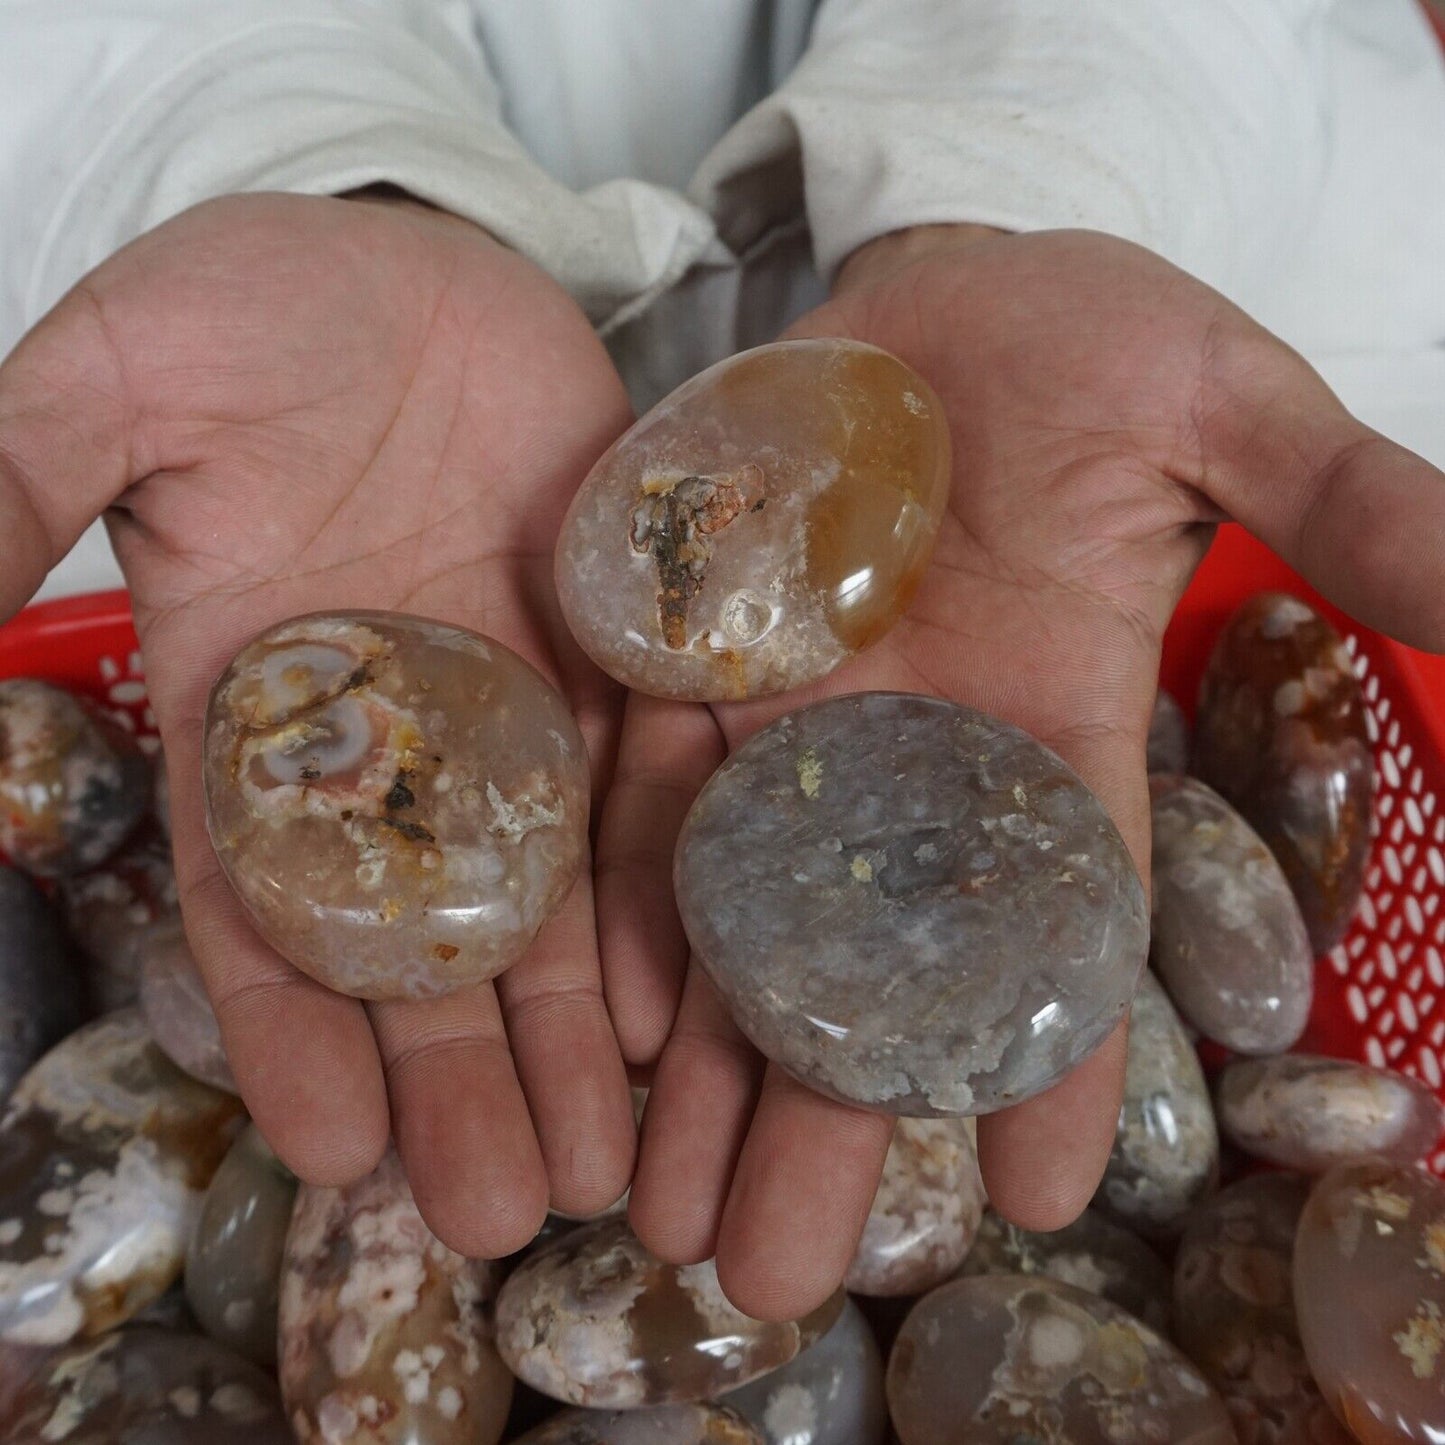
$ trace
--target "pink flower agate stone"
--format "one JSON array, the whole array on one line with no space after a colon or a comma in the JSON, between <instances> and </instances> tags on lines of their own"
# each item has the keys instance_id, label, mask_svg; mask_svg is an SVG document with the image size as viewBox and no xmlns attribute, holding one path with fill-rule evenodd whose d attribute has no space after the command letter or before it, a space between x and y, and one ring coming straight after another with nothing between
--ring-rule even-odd
<instances>
[{"instance_id":1,"label":"pink flower agate stone","mask_svg":"<svg viewBox=\"0 0 1445 1445\"><path fill-rule=\"evenodd\" d=\"M731 357L690 380L652 409L605 453L582 484L562 526L556 553L557 587L564 615L578 641L599 666L634 690L680 699L715 700L779 693L818 679L884 634L904 611L929 561L950 487L950 440L942 406L924 380L889 353L852 341L829 339L775 343Z\"/></svg>"},{"instance_id":2,"label":"pink flower agate stone","mask_svg":"<svg viewBox=\"0 0 1445 1445\"><path fill-rule=\"evenodd\" d=\"M339 992L370 999L431 997L491 978L517 960L571 888L587 849L589 781L585 746L564 700L525 661L495 642L451 625L397 614L352 612L301 618L272 628L243 648L213 688L206 721L205 780L210 834L226 875L265 940L304 971Z\"/></svg>"}]
</instances>

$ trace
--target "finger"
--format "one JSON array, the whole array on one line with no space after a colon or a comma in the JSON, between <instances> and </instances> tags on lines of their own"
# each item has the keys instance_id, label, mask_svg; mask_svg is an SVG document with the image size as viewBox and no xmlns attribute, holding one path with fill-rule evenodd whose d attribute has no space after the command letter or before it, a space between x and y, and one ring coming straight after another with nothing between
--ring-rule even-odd
<instances>
[{"instance_id":1,"label":"finger","mask_svg":"<svg viewBox=\"0 0 1445 1445\"><path fill-rule=\"evenodd\" d=\"M295 1174L315 1184L341 1185L369 1173L381 1158L389 1135L389 1115L380 1061L364 1008L358 1001L338 995L301 973L260 939L223 875L206 832L201 798L200 723L198 714L190 722L171 726L167 736L173 847L178 886L187 936L216 1014L228 1060L248 1108L269 1144Z\"/></svg>"},{"instance_id":2,"label":"finger","mask_svg":"<svg viewBox=\"0 0 1445 1445\"><path fill-rule=\"evenodd\" d=\"M640 1152L629 1208L631 1224L644 1245L663 1260L677 1264L695 1263L712 1257L730 1184L762 1081L763 1062L737 1028L704 971L694 965L689 971L674 1029L658 1063L644 1114Z\"/></svg>"},{"instance_id":3,"label":"finger","mask_svg":"<svg viewBox=\"0 0 1445 1445\"><path fill-rule=\"evenodd\" d=\"M1009 1110L978 1119L978 1158L990 1204L1010 1222L1030 1231L1053 1231L1075 1220L1092 1198L1111 1153L1122 1094L1128 1029L1122 1024L1103 1045L1056 1086Z\"/></svg>"},{"instance_id":4,"label":"finger","mask_svg":"<svg viewBox=\"0 0 1445 1445\"><path fill-rule=\"evenodd\" d=\"M628 1186L635 1158L636 1136L628 1077L604 1002L598 960L590 879L584 871L559 913L549 922L525 958L496 981L516 1069L542 1151L552 1208L573 1215L592 1215L615 1203Z\"/></svg>"},{"instance_id":5,"label":"finger","mask_svg":"<svg viewBox=\"0 0 1445 1445\"><path fill-rule=\"evenodd\" d=\"M646 1066L657 1061L677 1013L687 967L688 949L674 899L672 884L673 851L681 824L698 791L724 757L724 743L709 709L632 693L627 702L615 772L603 806L596 875L597 918L607 1002L618 1041L629 1064Z\"/></svg>"},{"instance_id":6,"label":"finger","mask_svg":"<svg viewBox=\"0 0 1445 1445\"><path fill-rule=\"evenodd\" d=\"M521 1248L535 1236L547 1213L547 1186L542 1157L512 1061L495 991L489 983L433 1000L375 1003L368 1006L389 1085L396 1143L419 1210L434 1233L451 1248L472 1258L500 1258Z\"/></svg>"},{"instance_id":7,"label":"finger","mask_svg":"<svg viewBox=\"0 0 1445 1445\"><path fill-rule=\"evenodd\" d=\"M1356 421L1307 363L1241 316L1212 356L1201 403L1198 445L1203 488L1214 500L1350 615L1410 644L1445 652L1445 473Z\"/></svg>"},{"instance_id":8,"label":"finger","mask_svg":"<svg viewBox=\"0 0 1445 1445\"><path fill-rule=\"evenodd\" d=\"M895 1123L894 1118L823 1098L771 1064L768 1070L721 1221L716 1250L719 1283L736 1307L756 1319L777 1320L796 1319L819 1306L839 1287L853 1256L877 1188Z\"/></svg>"}]
</instances>

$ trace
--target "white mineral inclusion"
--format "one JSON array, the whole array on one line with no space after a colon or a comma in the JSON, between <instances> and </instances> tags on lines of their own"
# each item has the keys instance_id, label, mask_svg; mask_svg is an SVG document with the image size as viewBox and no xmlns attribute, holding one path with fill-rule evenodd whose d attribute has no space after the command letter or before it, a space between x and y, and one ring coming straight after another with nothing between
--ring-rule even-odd
<instances>
[{"instance_id":1,"label":"white mineral inclusion","mask_svg":"<svg viewBox=\"0 0 1445 1445\"><path fill-rule=\"evenodd\" d=\"M878 693L835 697L784 716L740 747L701 791L681 832L675 862L676 895L690 943L753 1044L805 1083L833 1097L912 1117L983 1113L1010 1106L1050 1086L1103 1041L1127 1010L1146 953L1148 926L1144 893L1123 841L1095 798L1061 760L1019 729L953 703L908 694Z\"/></svg>"}]
</instances>

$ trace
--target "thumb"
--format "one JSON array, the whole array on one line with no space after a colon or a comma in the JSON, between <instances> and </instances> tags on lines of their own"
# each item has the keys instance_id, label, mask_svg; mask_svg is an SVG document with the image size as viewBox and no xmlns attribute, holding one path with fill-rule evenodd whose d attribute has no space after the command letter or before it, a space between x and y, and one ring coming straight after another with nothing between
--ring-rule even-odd
<instances>
[{"instance_id":1,"label":"thumb","mask_svg":"<svg viewBox=\"0 0 1445 1445\"><path fill-rule=\"evenodd\" d=\"M1324 595L1351 616L1412 646L1445 653L1445 472L1355 420L1303 358L1252 326L1220 343L1204 375L1197 421L1201 486L1210 499L1282 557Z\"/></svg>"},{"instance_id":2,"label":"thumb","mask_svg":"<svg viewBox=\"0 0 1445 1445\"><path fill-rule=\"evenodd\" d=\"M108 335L100 299L82 286L73 291L25 337L0 367L0 600L0 621L28 603L49 571L68 552L84 531L143 471L135 457L135 414L127 397L121 360Z\"/></svg>"}]
</instances>

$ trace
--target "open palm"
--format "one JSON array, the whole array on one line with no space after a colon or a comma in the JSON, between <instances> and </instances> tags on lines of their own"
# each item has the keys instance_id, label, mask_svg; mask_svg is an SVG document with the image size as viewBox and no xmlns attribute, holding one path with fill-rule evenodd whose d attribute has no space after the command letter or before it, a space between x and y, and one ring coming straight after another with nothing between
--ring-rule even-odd
<instances>
[{"instance_id":1,"label":"open palm","mask_svg":"<svg viewBox=\"0 0 1445 1445\"><path fill-rule=\"evenodd\" d=\"M602 999L589 879L582 880L526 959L497 981L435 1002L366 1004L330 993L273 954L246 924L204 837L199 769L202 717L210 683L237 648L265 626L301 612L356 607L408 610L486 632L521 653L566 694L584 730L602 793L622 698L569 640L552 600L551 553L559 518L590 462L630 419L621 383L581 312L548 278L470 225L417 206L265 195L208 203L146 236L95 271L0 367L0 511L10 563L0 602L13 611L88 521L104 507L133 598L152 699L170 761L175 849L188 931L217 1009L234 1072L263 1131L298 1174L337 1183L372 1167L392 1128L422 1209L438 1233L468 1254L502 1255L529 1240L549 1203L579 1213L608 1206L629 1182L634 1132L625 1072Z\"/></svg>"},{"instance_id":2,"label":"open palm","mask_svg":"<svg viewBox=\"0 0 1445 1445\"><path fill-rule=\"evenodd\" d=\"M716 1254L722 1284L744 1310L776 1318L811 1307L841 1279L871 1200L892 1127L889 1120L818 1097L752 1054L699 969L687 971L686 945L666 893L675 827L692 796L726 752L780 713L825 693L885 688L932 693L984 709L1032 731L1071 763L1107 806L1147 880L1150 826L1143 752L1164 629L1219 520L1237 517L1355 616L1418 645L1445 650L1445 477L1355 422L1301 359L1206 287L1136 246L1087 232L952 240L944 227L923 245L884 252L790 334L845 336L877 344L907 359L940 393L953 432L955 481L933 564L905 619L878 645L805 694L712 708L631 697L599 845L598 903L609 1004L628 1061L659 1059L630 1207L637 1230L657 1253L681 1261ZM980 1159L993 1204L1025 1227L1056 1228L1076 1215L1092 1194L1110 1150L1123 1080L1123 1031L1050 1092L979 1122Z\"/></svg>"}]
</instances>

